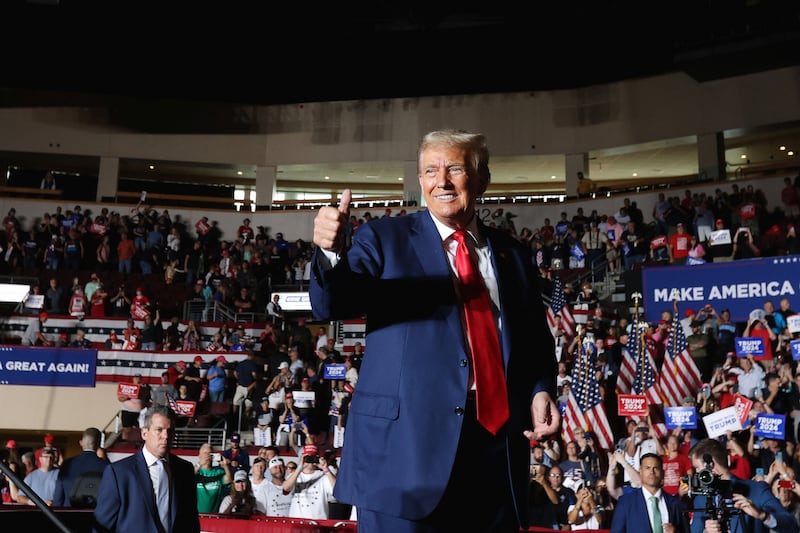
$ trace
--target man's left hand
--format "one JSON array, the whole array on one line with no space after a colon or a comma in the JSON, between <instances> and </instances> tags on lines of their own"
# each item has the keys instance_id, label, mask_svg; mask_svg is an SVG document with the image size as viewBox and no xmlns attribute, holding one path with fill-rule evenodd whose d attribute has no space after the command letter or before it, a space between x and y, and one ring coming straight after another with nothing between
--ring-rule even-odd
<instances>
[{"instance_id":1,"label":"man's left hand","mask_svg":"<svg viewBox=\"0 0 800 533\"><path fill-rule=\"evenodd\" d=\"M735 508L758 520L762 518L763 513L761 509L755 507L751 500L747 498L741 494L733 494L733 502Z\"/></svg>"},{"instance_id":2,"label":"man's left hand","mask_svg":"<svg viewBox=\"0 0 800 533\"><path fill-rule=\"evenodd\" d=\"M524 433L529 440L540 440L550 435L557 433L561 424L561 417L560 412L556 403L547 392L541 391L535 395L531 404L531 413L533 425L533 431L527 430Z\"/></svg>"}]
</instances>

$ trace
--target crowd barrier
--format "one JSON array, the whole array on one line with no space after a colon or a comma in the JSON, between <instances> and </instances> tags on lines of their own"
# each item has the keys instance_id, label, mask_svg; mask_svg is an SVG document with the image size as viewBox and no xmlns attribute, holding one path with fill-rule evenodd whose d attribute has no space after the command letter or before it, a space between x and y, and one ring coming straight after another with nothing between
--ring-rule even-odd
<instances>
[{"instance_id":1,"label":"crowd barrier","mask_svg":"<svg viewBox=\"0 0 800 533\"><path fill-rule=\"evenodd\" d=\"M200 514L201 532L206 533L357 533L357 522L353 521L315 520L280 517L264 517L266 516L233 518L224 515L208 514ZM43 512L33 507L14 505L0 505L0 521L2 521L4 531L20 531L24 530L41 531L57 531L58 529ZM91 533L92 511L83 509L56 508L54 513L66 528L73 533ZM534 527L521 531L553 533L558 530ZM607 530L587 530L598 533L611 533Z\"/></svg>"},{"instance_id":2,"label":"crowd barrier","mask_svg":"<svg viewBox=\"0 0 800 533\"><path fill-rule=\"evenodd\" d=\"M201 515L201 528L203 532L216 533L323 533L340 532L357 533L357 522L351 521L313 520L290 518L268 517L252 517L248 520L234 519L227 518L222 515ZM553 532L560 531L546 528L532 527L521 531L538 532ZM610 533L606 528L596 530L584 530L599 533Z\"/></svg>"}]
</instances>

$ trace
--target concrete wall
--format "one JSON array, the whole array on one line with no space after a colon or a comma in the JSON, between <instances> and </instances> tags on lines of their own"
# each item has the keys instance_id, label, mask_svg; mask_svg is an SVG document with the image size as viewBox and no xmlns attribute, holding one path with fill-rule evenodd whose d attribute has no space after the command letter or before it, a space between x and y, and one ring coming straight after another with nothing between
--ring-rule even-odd
<instances>
[{"instance_id":1,"label":"concrete wall","mask_svg":"<svg viewBox=\"0 0 800 533\"><path fill-rule=\"evenodd\" d=\"M0 109L0 151L19 151L194 162L244 164L268 166L305 163L413 160L417 141L424 132L437 128L452 127L483 131L489 138L494 156L570 154L723 131L734 128L751 128L800 120L800 66L701 83L680 73L571 90L313 103L299 105L263 106L245 116L252 116L254 135L154 135L125 130L112 124L103 109L64 108Z\"/></svg>"}]
</instances>

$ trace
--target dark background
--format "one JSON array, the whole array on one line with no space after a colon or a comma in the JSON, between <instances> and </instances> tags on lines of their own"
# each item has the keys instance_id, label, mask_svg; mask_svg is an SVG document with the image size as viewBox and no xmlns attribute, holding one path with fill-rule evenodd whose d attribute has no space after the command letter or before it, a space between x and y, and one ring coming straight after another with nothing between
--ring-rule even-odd
<instances>
[{"instance_id":1,"label":"dark background","mask_svg":"<svg viewBox=\"0 0 800 533\"><path fill-rule=\"evenodd\" d=\"M799 63L800 3L787 0L569 1L463 1L382 0L317 3L297 2L182 2L39 0L7 0L0 8L0 105L54 105L61 101L91 103L100 97L126 99L173 99L182 101L266 104L318 101L546 90L577 87L681 70L700 81Z\"/></svg>"}]
</instances>

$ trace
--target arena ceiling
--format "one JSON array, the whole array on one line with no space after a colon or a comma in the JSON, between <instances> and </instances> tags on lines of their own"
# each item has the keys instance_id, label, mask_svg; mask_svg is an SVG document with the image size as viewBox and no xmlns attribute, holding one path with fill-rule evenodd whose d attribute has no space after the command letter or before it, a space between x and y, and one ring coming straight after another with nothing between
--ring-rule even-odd
<instances>
[{"instance_id":1,"label":"arena ceiling","mask_svg":"<svg viewBox=\"0 0 800 533\"><path fill-rule=\"evenodd\" d=\"M380 0L325 4L225 1L211 4L139 1L7 0L0 8L4 28L0 35L0 107L63 106L105 107L115 124L145 133L242 133L234 107L325 101L567 89L682 70L700 82L800 63L800 3L784 0L691 0L644 2L617 0L547 2ZM697 171L696 153L692 145L673 142L591 155L594 164L617 169L622 177L647 168L651 174ZM403 169L394 162L307 168L302 166L279 168L279 181L314 182L328 176L335 180L396 181ZM564 169L561 161L507 160L492 164L495 183L552 179L552 168ZM184 168L178 163L162 162L177 177L184 171L214 179L235 179L240 168L215 166ZM752 152L753 137L743 137L737 142ZM140 161L123 161L122 168L148 164ZM800 140L795 127L786 130Z\"/></svg>"}]
</instances>

